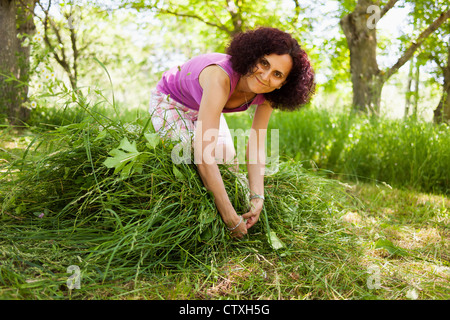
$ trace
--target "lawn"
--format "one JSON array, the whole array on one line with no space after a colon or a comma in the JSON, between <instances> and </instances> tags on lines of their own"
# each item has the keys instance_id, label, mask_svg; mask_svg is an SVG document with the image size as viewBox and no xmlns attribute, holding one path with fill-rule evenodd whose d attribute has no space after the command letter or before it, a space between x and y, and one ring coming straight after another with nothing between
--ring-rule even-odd
<instances>
[{"instance_id":1,"label":"lawn","mask_svg":"<svg viewBox=\"0 0 450 320\"><path fill-rule=\"evenodd\" d=\"M210 221L212 236L202 232L200 240L184 239L179 241L177 254L170 253L158 263L153 263L161 252L151 246L151 240L137 233L146 222L146 217L132 218L129 207L120 212L114 199L110 199L117 216L103 217L94 209L101 206L95 197L77 195L96 204L91 207L80 205L71 212L65 207L64 215L51 209L36 211L40 204L36 201L17 201L14 210L4 205L12 201L6 186L19 171L3 172L0 197L3 203L0 228L0 299L240 299L245 300L268 299L327 299L421 299L448 300L450 296L450 198L444 195L424 193L379 182L368 183L330 179L314 169L305 169L296 162L287 160L278 176L268 177L267 188L269 201L257 227L243 241L231 240L221 227L220 220ZM16 133L6 129L1 132L0 158L3 164L18 162L26 151L37 167L50 157L34 139L37 134L30 132ZM195 205L183 221L189 225L188 217L197 215ZM120 201L126 201L132 194L120 191ZM159 204L178 203L175 196ZM135 186L133 180L125 180L129 191ZM73 142L86 142L86 136L80 135ZM86 156L88 162L97 166L93 157ZM78 214L84 210L90 211L91 216ZM95 184L88 185L83 181L86 192ZM96 154L91 139L89 150ZM96 166L97 178L103 172ZM33 163L20 162L26 168ZM38 192L38 184L29 190ZM192 250L183 246L196 244ZM42 188L48 186L43 177ZM133 243L133 236L141 240ZM194 191L191 201L197 199ZM198 229L194 222L192 230Z\"/></svg>"}]
</instances>

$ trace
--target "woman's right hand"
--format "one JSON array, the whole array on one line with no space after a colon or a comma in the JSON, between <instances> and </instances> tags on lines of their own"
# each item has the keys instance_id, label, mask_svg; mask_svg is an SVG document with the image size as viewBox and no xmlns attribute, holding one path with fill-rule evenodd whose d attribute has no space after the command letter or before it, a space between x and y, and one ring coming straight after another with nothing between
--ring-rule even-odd
<instances>
[{"instance_id":1,"label":"woman's right hand","mask_svg":"<svg viewBox=\"0 0 450 320\"><path fill-rule=\"evenodd\" d=\"M231 236L234 238L242 239L247 233L247 229L245 221L242 216L240 216L236 215L234 219L232 219L232 223L228 223L227 226L230 230L230 228L236 228L233 230L229 232L231 232Z\"/></svg>"}]
</instances>

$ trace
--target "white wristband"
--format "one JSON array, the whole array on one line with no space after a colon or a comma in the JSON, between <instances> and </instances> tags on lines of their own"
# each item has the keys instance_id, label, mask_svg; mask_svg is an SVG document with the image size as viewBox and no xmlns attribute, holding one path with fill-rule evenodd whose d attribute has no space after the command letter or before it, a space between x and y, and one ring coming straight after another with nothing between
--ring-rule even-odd
<instances>
[{"instance_id":1,"label":"white wristband","mask_svg":"<svg viewBox=\"0 0 450 320\"><path fill-rule=\"evenodd\" d=\"M228 228L229 231L233 231L234 230L242 223L243 219L242 215L241 217L240 215L240 220L238 224L236 226L232 228Z\"/></svg>"},{"instance_id":2,"label":"white wristband","mask_svg":"<svg viewBox=\"0 0 450 320\"><path fill-rule=\"evenodd\" d=\"M264 196L258 194L254 194L254 195L250 197L250 200L257 198L260 199L265 200Z\"/></svg>"}]
</instances>

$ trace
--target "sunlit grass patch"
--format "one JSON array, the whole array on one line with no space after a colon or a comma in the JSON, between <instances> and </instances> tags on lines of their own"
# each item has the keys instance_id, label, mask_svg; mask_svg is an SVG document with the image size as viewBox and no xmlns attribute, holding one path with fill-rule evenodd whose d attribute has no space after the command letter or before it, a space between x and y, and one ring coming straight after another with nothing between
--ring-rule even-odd
<instances>
[{"instance_id":1,"label":"sunlit grass patch","mask_svg":"<svg viewBox=\"0 0 450 320\"><path fill-rule=\"evenodd\" d=\"M448 198L432 195L418 193L370 184L364 184L355 186L354 192L361 201L361 205L353 211L342 216L342 220L347 230L356 236L361 249L361 253L358 264L367 270L375 268L379 282L379 288L371 291L377 296L392 299L446 299L448 294L450 275L449 271L450 261L450 233L448 227L449 212L448 208Z\"/></svg>"}]
</instances>

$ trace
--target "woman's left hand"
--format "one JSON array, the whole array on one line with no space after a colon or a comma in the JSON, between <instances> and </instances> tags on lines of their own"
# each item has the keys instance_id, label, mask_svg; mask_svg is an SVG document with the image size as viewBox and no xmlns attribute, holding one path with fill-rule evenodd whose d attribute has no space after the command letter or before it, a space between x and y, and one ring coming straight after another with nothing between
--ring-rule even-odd
<instances>
[{"instance_id":1,"label":"woman's left hand","mask_svg":"<svg viewBox=\"0 0 450 320\"><path fill-rule=\"evenodd\" d=\"M257 198L251 200L251 208L249 212L243 215L243 218L247 220L246 225L247 229L251 228L258 220L263 206L264 201L261 199Z\"/></svg>"}]
</instances>

